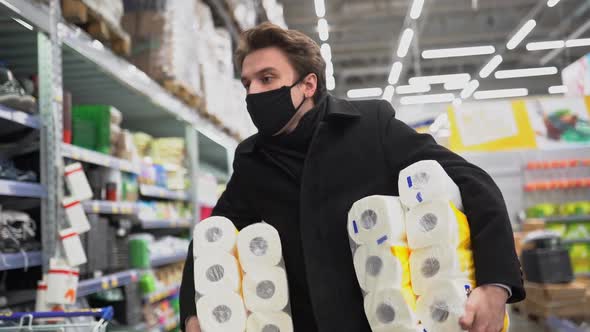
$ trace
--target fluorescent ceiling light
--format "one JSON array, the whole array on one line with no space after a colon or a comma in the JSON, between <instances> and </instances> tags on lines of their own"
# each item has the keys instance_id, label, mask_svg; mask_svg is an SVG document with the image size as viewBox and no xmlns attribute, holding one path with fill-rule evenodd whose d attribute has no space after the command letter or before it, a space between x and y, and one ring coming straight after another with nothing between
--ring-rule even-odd
<instances>
[{"instance_id":1,"label":"fluorescent ceiling light","mask_svg":"<svg viewBox=\"0 0 590 332\"><path fill-rule=\"evenodd\" d=\"M12 18L12 19L20 24L29 30L33 30L33 26L30 24L20 19L13 17Z\"/></svg>"},{"instance_id":2,"label":"fluorescent ceiling light","mask_svg":"<svg viewBox=\"0 0 590 332\"><path fill-rule=\"evenodd\" d=\"M529 51L545 50L562 48L565 46L565 42L562 40L558 40L554 41L533 42L526 44L526 49Z\"/></svg>"},{"instance_id":3,"label":"fluorescent ceiling light","mask_svg":"<svg viewBox=\"0 0 590 332\"><path fill-rule=\"evenodd\" d=\"M463 90L460 95L462 99L467 99L476 91L479 86L480 85L478 80L473 80L468 83L468 84Z\"/></svg>"},{"instance_id":4,"label":"fluorescent ceiling light","mask_svg":"<svg viewBox=\"0 0 590 332\"><path fill-rule=\"evenodd\" d=\"M319 17L317 18L321 18L325 16L325 4L324 0L314 0L316 15Z\"/></svg>"},{"instance_id":5,"label":"fluorescent ceiling light","mask_svg":"<svg viewBox=\"0 0 590 332\"><path fill-rule=\"evenodd\" d=\"M458 98L455 98L452 103L454 105L452 106L459 107L461 104L462 106L462 99Z\"/></svg>"},{"instance_id":6,"label":"fluorescent ceiling light","mask_svg":"<svg viewBox=\"0 0 590 332\"><path fill-rule=\"evenodd\" d=\"M403 65L400 61L396 61L392 66L388 79L388 83L392 85L394 85L398 83L401 73Z\"/></svg>"},{"instance_id":7,"label":"fluorescent ceiling light","mask_svg":"<svg viewBox=\"0 0 590 332\"><path fill-rule=\"evenodd\" d=\"M326 62L331 61L332 56L331 53L331 48L329 44L327 43L323 43L320 48L321 54L324 59Z\"/></svg>"},{"instance_id":8,"label":"fluorescent ceiling light","mask_svg":"<svg viewBox=\"0 0 590 332\"><path fill-rule=\"evenodd\" d=\"M501 55L496 55L482 68L479 74L480 78L486 78L502 63L503 59Z\"/></svg>"},{"instance_id":9,"label":"fluorescent ceiling light","mask_svg":"<svg viewBox=\"0 0 590 332\"><path fill-rule=\"evenodd\" d=\"M333 63L330 61L327 62L326 63L326 77L328 77L333 76L334 72L334 71Z\"/></svg>"},{"instance_id":10,"label":"fluorescent ceiling light","mask_svg":"<svg viewBox=\"0 0 590 332\"><path fill-rule=\"evenodd\" d=\"M535 27L536 26L536 22L533 18L524 24L515 34L508 42L506 46L510 50L515 49L526 37Z\"/></svg>"},{"instance_id":11,"label":"fluorescent ceiling light","mask_svg":"<svg viewBox=\"0 0 590 332\"><path fill-rule=\"evenodd\" d=\"M424 0L414 0L412 5L410 13L410 17L413 19L418 19L420 16L421 15L424 3Z\"/></svg>"},{"instance_id":12,"label":"fluorescent ceiling light","mask_svg":"<svg viewBox=\"0 0 590 332\"><path fill-rule=\"evenodd\" d=\"M410 45L414 35L414 31L410 28L406 28L408 29L405 29L400 40L400 41L397 52L398 57L402 58L406 56L408 52Z\"/></svg>"},{"instance_id":13,"label":"fluorescent ceiling light","mask_svg":"<svg viewBox=\"0 0 590 332\"><path fill-rule=\"evenodd\" d=\"M326 86L329 91L331 91L335 89L335 78L332 76L328 76L326 82Z\"/></svg>"},{"instance_id":14,"label":"fluorescent ceiling light","mask_svg":"<svg viewBox=\"0 0 590 332\"><path fill-rule=\"evenodd\" d=\"M553 75L558 73L558 69L555 67L540 67L538 68L531 68L508 70L503 70L495 72L495 77L498 79L506 79L523 77L527 77L544 76Z\"/></svg>"},{"instance_id":15,"label":"fluorescent ceiling light","mask_svg":"<svg viewBox=\"0 0 590 332\"><path fill-rule=\"evenodd\" d=\"M350 98L360 98L377 97L382 95L383 91L381 88L366 88L362 89L352 89L347 92L347 97Z\"/></svg>"},{"instance_id":16,"label":"fluorescent ceiling light","mask_svg":"<svg viewBox=\"0 0 590 332\"><path fill-rule=\"evenodd\" d=\"M465 88L467 84L468 83L462 80L452 80L454 81L449 81L444 83L444 89L448 91L457 90L461 90Z\"/></svg>"},{"instance_id":17,"label":"fluorescent ceiling light","mask_svg":"<svg viewBox=\"0 0 590 332\"><path fill-rule=\"evenodd\" d=\"M321 19L318 20L318 25L317 27L319 35L320 40L324 41L328 40L329 36L328 28L328 24L326 19L321 18Z\"/></svg>"},{"instance_id":18,"label":"fluorescent ceiling light","mask_svg":"<svg viewBox=\"0 0 590 332\"><path fill-rule=\"evenodd\" d=\"M426 50L422 52L422 57L425 59L434 59L443 58L460 57L471 56L493 54L495 51L495 47L490 45L485 46L480 46L468 47L454 48L442 49Z\"/></svg>"},{"instance_id":19,"label":"fluorescent ceiling light","mask_svg":"<svg viewBox=\"0 0 590 332\"><path fill-rule=\"evenodd\" d=\"M518 88L516 89L506 89L496 90L478 91L474 93L474 98L479 100L486 99L507 98L528 96L528 89L524 88Z\"/></svg>"},{"instance_id":20,"label":"fluorescent ceiling light","mask_svg":"<svg viewBox=\"0 0 590 332\"><path fill-rule=\"evenodd\" d=\"M564 94L568 92L568 90L567 86L561 85L557 86L553 86L549 87L548 92L551 94Z\"/></svg>"},{"instance_id":21,"label":"fluorescent ceiling light","mask_svg":"<svg viewBox=\"0 0 590 332\"><path fill-rule=\"evenodd\" d=\"M404 105L424 104L452 102L456 97L451 93L445 93L443 94L420 95L418 96L408 96L400 98L400 103Z\"/></svg>"},{"instance_id":22,"label":"fluorescent ceiling light","mask_svg":"<svg viewBox=\"0 0 590 332\"><path fill-rule=\"evenodd\" d=\"M575 39L566 41L565 44L566 47L573 47L590 46L590 38L587 38L583 39Z\"/></svg>"},{"instance_id":23,"label":"fluorescent ceiling light","mask_svg":"<svg viewBox=\"0 0 590 332\"><path fill-rule=\"evenodd\" d=\"M424 93L428 92L431 90L431 86L427 84L423 84L421 85L412 85L398 86L396 90L397 94L405 94Z\"/></svg>"},{"instance_id":24,"label":"fluorescent ceiling light","mask_svg":"<svg viewBox=\"0 0 590 332\"><path fill-rule=\"evenodd\" d=\"M409 79L409 84L412 85L437 84L443 84L450 81L459 81L468 82L471 78L470 74L465 73L460 74L453 74L443 75L425 76L413 77Z\"/></svg>"},{"instance_id":25,"label":"fluorescent ceiling light","mask_svg":"<svg viewBox=\"0 0 590 332\"><path fill-rule=\"evenodd\" d=\"M547 6L549 7L553 7L559 3L561 1L559 0L548 0L547 2Z\"/></svg>"},{"instance_id":26,"label":"fluorescent ceiling light","mask_svg":"<svg viewBox=\"0 0 590 332\"><path fill-rule=\"evenodd\" d=\"M382 97L382 99L391 102L392 99L395 91L395 89L393 85L388 85L384 90Z\"/></svg>"}]
</instances>

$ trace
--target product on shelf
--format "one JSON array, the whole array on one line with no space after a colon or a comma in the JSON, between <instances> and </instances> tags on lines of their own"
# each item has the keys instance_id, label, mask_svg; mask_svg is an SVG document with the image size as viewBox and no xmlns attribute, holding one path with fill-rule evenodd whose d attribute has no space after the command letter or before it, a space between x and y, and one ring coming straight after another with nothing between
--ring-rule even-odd
<instances>
[{"instance_id":1,"label":"product on shelf","mask_svg":"<svg viewBox=\"0 0 590 332\"><path fill-rule=\"evenodd\" d=\"M110 136L110 117L111 119L110 110L111 106L103 105L78 105L73 107L72 112L72 141L74 145L106 154L110 154L111 149Z\"/></svg>"},{"instance_id":2,"label":"product on shelf","mask_svg":"<svg viewBox=\"0 0 590 332\"><path fill-rule=\"evenodd\" d=\"M25 171L17 168L11 160L6 160L0 159L0 179L4 179L9 180L27 182L37 182L38 178L36 173L33 171Z\"/></svg>"},{"instance_id":3,"label":"product on shelf","mask_svg":"<svg viewBox=\"0 0 590 332\"><path fill-rule=\"evenodd\" d=\"M65 262L55 259L51 259L47 277L47 290L46 299L48 303L63 304L73 304L76 300L76 294L78 286L79 276L79 269L68 266Z\"/></svg>"},{"instance_id":4,"label":"product on shelf","mask_svg":"<svg viewBox=\"0 0 590 332\"><path fill-rule=\"evenodd\" d=\"M10 70L2 65L0 65L0 105L3 105L13 109L23 111L29 113L37 113L37 100L30 94L32 91L28 92L24 89L20 82L16 79Z\"/></svg>"},{"instance_id":5,"label":"product on shelf","mask_svg":"<svg viewBox=\"0 0 590 332\"><path fill-rule=\"evenodd\" d=\"M150 248L153 242L154 242L154 238L152 234L134 234L129 237L129 242L130 266L134 268L148 268L151 266L150 259Z\"/></svg>"},{"instance_id":6,"label":"product on shelf","mask_svg":"<svg viewBox=\"0 0 590 332\"><path fill-rule=\"evenodd\" d=\"M37 226L35 221L26 213L18 211L2 209L0 205L0 253L13 253L22 251L32 251L40 249L40 243L35 239L37 234Z\"/></svg>"},{"instance_id":7,"label":"product on shelf","mask_svg":"<svg viewBox=\"0 0 590 332\"><path fill-rule=\"evenodd\" d=\"M138 153L140 157L144 157L149 155L149 151L151 147L151 144L153 140L153 137L145 133L141 132L133 132L132 135L133 142L135 145Z\"/></svg>"},{"instance_id":8,"label":"product on shelf","mask_svg":"<svg viewBox=\"0 0 590 332\"><path fill-rule=\"evenodd\" d=\"M72 95L70 92L63 90L63 96L62 109L63 107L62 115L63 137L63 142L68 144L72 144Z\"/></svg>"}]
</instances>

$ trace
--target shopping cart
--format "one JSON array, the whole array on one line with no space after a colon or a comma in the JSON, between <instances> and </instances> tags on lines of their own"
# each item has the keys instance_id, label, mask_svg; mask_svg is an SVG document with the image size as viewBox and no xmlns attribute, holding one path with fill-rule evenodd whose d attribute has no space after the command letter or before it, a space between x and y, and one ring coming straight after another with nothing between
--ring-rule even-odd
<instances>
[{"instance_id":1,"label":"shopping cart","mask_svg":"<svg viewBox=\"0 0 590 332\"><path fill-rule=\"evenodd\" d=\"M74 330L81 331L105 332L108 322L113 318L113 308L111 306L107 307L94 309L82 309L51 312L12 312L0 313L0 321L19 321L19 325L4 327L0 326L0 331L29 331L66 332ZM55 324L44 323L44 325L33 325L33 319L42 319L73 318L76 317L96 317L100 320L84 323L78 323L62 322Z\"/></svg>"}]
</instances>

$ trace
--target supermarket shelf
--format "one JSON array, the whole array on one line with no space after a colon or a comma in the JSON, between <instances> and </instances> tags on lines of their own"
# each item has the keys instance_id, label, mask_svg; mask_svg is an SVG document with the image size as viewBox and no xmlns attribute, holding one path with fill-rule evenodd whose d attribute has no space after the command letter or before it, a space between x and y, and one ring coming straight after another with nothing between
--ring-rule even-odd
<instances>
[{"instance_id":1,"label":"supermarket shelf","mask_svg":"<svg viewBox=\"0 0 590 332\"><path fill-rule=\"evenodd\" d=\"M30 252L22 253L0 254L0 271L16 269L39 266L42 264L42 255L41 251L34 251Z\"/></svg>"},{"instance_id":2,"label":"supermarket shelf","mask_svg":"<svg viewBox=\"0 0 590 332\"><path fill-rule=\"evenodd\" d=\"M158 302L175 295L179 293L180 287L179 283L178 285L174 285L163 290L154 292L145 296L144 295L143 301L152 304Z\"/></svg>"},{"instance_id":3,"label":"supermarket shelf","mask_svg":"<svg viewBox=\"0 0 590 332\"><path fill-rule=\"evenodd\" d=\"M173 228L190 228L192 225L191 220L193 219L187 218L189 219L166 220L141 220L141 225L143 229L152 229Z\"/></svg>"},{"instance_id":4,"label":"supermarket shelf","mask_svg":"<svg viewBox=\"0 0 590 332\"><path fill-rule=\"evenodd\" d=\"M590 278L590 272L578 272L580 273L575 273L575 276L578 277Z\"/></svg>"},{"instance_id":5,"label":"supermarket shelf","mask_svg":"<svg viewBox=\"0 0 590 332\"><path fill-rule=\"evenodd\" d=\"M132 162L114 157L90 150L72 145L68 144L62 144L62 153L64 157L84 162L102 166L117 169L135 174L139 174L140 170L140 166L132 163Z\"/></svg>"},{"instance_id":6,"label":"supermarket shelf","mask_svg":"<svg viewBox=\"0 0 590 332\"><path fill-rule=\"evenodd\" d=\"M139 210L137 204L134 202L123 202L101 201L93 200L95 201L86 201L82 202L85 212L90 213L106 214L127 215L137 215Z\"/></svg>"},{"instance_id":7,"label":"supermarket shelf","mask_svg":"<svg viewBox=\"0 0 590 332\"><path fill-rule=\"evenodd\" d=\"M0 11L5 11L12 15L21 17L41 30L48 33L50 28L49 9L46 5L36 2L28 0L2 0L0 3Z\"/></svg>"},{"instance_id":8,"label":"supermarket shelf","mask_svg":"<svg viewBox=\"0 0 590 332\"><path fill-rule=\"evenodd\" d=\"M140 187L140 192L142 196L165 199L173 200L177 200L188 201L190 198L187 192L180 192L172 191L162 188L155 186L149 185L145 185L141 184Z\"/></svg>"},{"instance_id":9,"label":"supermarket shelf","mask_svg":"<svg viewBox=\"0 0 590 332\"><path fill-rule=\"evenodd\" d=\"M36 297L36 289L25 289L27 290L5 291L0 294L0 308L6 308L15 306L20 304L33 303Z\"/></svg>"},{"instance_id":10,"label":"supermarket shelf","mask_svg":"<svg viewBox=\"0 0 590 332\"><path fill-rule=\"evenodd\" d=\"M9 180L4 180L0 179L0 196L30 197L33 198L41 198L46 197L47 193L43 186L37 183L22 182Z\"/></svg>"},{"instance_id":11,"label":"supermarket shelf","mask_svg":"<svg viewBox=\"0 0 590 332\"><path fill-rule=\"evenodd\" d=\"M0 119L7 120L31 128L36 129L40 129L40 123L38 115L33 115L20 111L12 109L2 105L0 105Z\"/></svg>"},{"instance_id":12,"label":"supermarket shelf","mask_svg":"<svg viewBox=\"0 0 590 332\"><path fill-rule=\"evenodd\" d=\"M176 318L170 320L165 323L163 327L163 331L167 331L165 332L171 331L178 327L179 325L179 319L178 317L174 317Z\"/></svg>"},{"instance_id":13,"label":"supermarket shelf","mask_svg":"<svg viewBox=\"0 0 590 332\"><path fill-rule=\"evenodd\" d=\"M151 258L151 266L153 267L157 267L166 265L183 261L186 259L187 253L188 252L181 252L174 254L174 255Z\"/></svg>"},{"instance_id":14,"label":"supermarket shelf","mask_svg":"<svg viewBox=\"0 0 590 332\"><path fill-rule=\"evenodd\" d=\"M80 281L78 286L77 295L79 297L85 296L105 290L118 287L124 286L133 282L137 281L139 277L138 271L134 270L128 270L97 278L89 279Z\"/></svg>"},{"instance_id":15,"label":"supermarket shelf","mask_svg":"<svg viewBox=\"0 0 590 332\"><path fill-rule=\"evenodd\" d=\"M533 218L527 218L524 222L531 220L541 221L547 223L576 223L581 222L590 221L590 215L576 215L574 216L567 216L555 217Z\"/></svg>"},{"instance_id":16,"label":"supermarket shelf","mask_svg":"<svg viewBox=\"0 0 590 332\"><path fill-rule=\"evenodd\" d=\"M590 244L590 238L584 238L580 239L568 239L562 240L562 243L566 245L577 244L581 244L585 243Z\"/></svg>"}]
</instances>

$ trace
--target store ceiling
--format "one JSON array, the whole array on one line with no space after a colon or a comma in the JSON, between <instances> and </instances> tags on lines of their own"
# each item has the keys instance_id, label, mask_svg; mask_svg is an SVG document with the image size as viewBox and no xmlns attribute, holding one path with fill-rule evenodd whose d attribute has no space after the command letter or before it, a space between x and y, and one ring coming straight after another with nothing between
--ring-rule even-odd
<instances>
[{"instance_id":1,"label":"store ceiling","mask_svg":"<svg viewBox=\"0 0 590 332\"><path fill-rule=\"evenodd\" d=\"M515 69L546 66L555 66L561 69L590 51L590 47L565 48L547 62L542 61L552 50L528 51L525 46L528 42L566 39L576 31L580 32L575 38L590 38L590 0L562 0L553 8L548 7L545 0L425 0L423 12L413 28L418 32L413 41L408 54L403 60L404 69L398 85L406 85L409 77L416 76L462 73L470 73L474 78L493 55L488 55L441 59L423 59L420 55L425 49L433 49L488 45L493 45L505 60L498 69ZM335 94L342 97L350 89L386 86L407 12L413 0L325 0L326 13L325 17L329 25L329 38L327 42L331 46L336 85ZM317 30L318 19L314 7L314 0L282 0L287 23L290 28L302 31L321 43ZM498 80L491 76L485 80L480 80L480 89L489 89L527 87L531 94L547 94L548 86L562 84L558 74L544 77ZM530 19L532 14L537 23L536 27L515 50L506 50L506 43L523 24Z\"/></svg>"}]
</instances>

